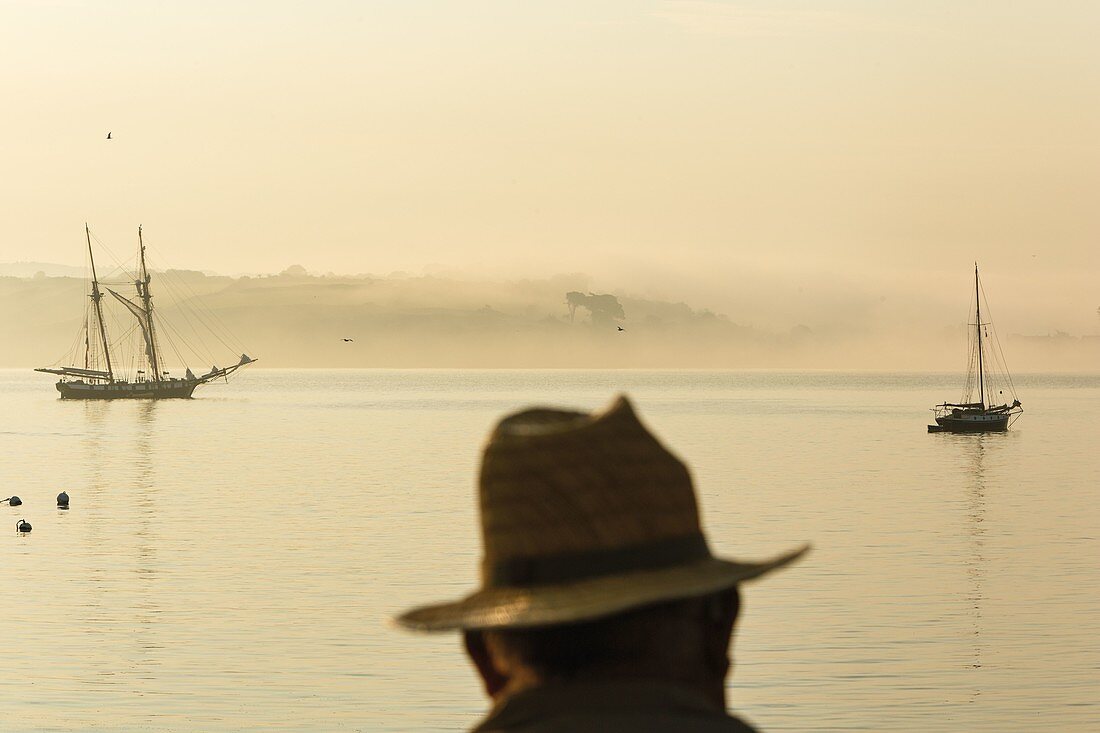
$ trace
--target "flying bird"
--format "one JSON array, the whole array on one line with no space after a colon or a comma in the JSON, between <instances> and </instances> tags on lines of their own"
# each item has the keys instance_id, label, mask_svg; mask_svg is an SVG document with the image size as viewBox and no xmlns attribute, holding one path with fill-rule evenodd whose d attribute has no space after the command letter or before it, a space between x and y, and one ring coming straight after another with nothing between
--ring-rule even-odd
<instances>
[{"instance_id":1,"label":"flying bird","mask_svg":"<svg viewBox=\"0 0 1100 733\"><path fill-rule=\"evenodd\" d=\"M354 340L355 339L347 338L343 338L342 341L347 342L353 342Z\"/></svg>"},{"instance_id":2,"label":"flying bird","mask_svg":"<svg viewBox=\"0 0 1100 733\"><path fill-rule=\"evenodd\" d=\"M112 138L112 133L110 132L109 131L106 137L107 140L111 140Z\"/></svg>"},{"instance_id":3,"label":"flying bird","mask_svg":"<svg viewBox=\"0 0 1100 733\"><path fill-rule=\"evenodd\" d=\"M620 332L622 332L626 330L621 326L617 326L617 330Z\"/></svg>"}]
</instances>

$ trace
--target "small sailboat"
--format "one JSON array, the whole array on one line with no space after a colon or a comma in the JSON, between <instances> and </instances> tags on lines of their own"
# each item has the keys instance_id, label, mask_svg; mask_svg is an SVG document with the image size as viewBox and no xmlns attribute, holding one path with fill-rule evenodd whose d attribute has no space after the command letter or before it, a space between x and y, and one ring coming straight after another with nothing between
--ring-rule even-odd
<instances>
[{"instance_id":1,"label":"small sailboat","mask_svg":"<svg viewBox=\"0 0 1100 733\"><path fill-rule=\"evenodd\" d=\"M1006 431L1022 412L1022 406L1017 396L998 341L990 321L982 321L982 293L977 264L975 264L975 294L974 327L970 341L970 354L963 399L957 403L944 402L932 408L936 425L928 425L928 432L979 433ZM988 318L988 302L985 309Z\"/></svg>"},{"instance_id":2,"label":"small sailboat","mask_svg":"<svg viewBox=\"0 0 1100 733\"><path fill-rule=\"evenodd\" d=\"M62 376L55 386L62 399L190 398L197 386L222 378L257 360L242 353L238 361L227 367L214 367L198 377L186 366L184 377L173 377L164 368L150 288L152 278L146 265L144 244L140 225L138 229L139 248L138 269L131 282L136 288L136 299L131 299L108 287L107 292L133 316L141 337L137 353L122 356L121 362L144 367L129 376L120 369L119 346L109 338L100 280L97 276L89 229L86 224L86 237L91 272L90 305L82 324L83 366L72 365L44 367L34 370ZM80 358L75 351L70 357L75 362ZM128 330L136 330L132 324Z\"/></svg>"}]
</instances>

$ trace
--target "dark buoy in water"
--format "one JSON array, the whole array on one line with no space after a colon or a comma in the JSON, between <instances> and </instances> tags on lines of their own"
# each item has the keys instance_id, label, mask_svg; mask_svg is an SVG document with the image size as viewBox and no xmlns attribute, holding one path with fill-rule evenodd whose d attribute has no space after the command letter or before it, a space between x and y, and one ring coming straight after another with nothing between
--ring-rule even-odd
<instances>
[{"instance_id":1,"label":"dark buoy in water","mask_svg":"<svg viewBox=\"0 0 1100 733\"><path fill-rule=\"evenodd\" d=\"M68 494L64 491L63 491L57 495L57 507L68 509L70 499Z\"/></svg>"},{"instance_id":2,"label":"dark buoy in water","mask_svg":"<svg viewBox=\"0 0 1100 733\"><path fill-rule=\"evenodd\" d=\"M21 499L17 496L13 496L3 501L8 502L10 506L18 506L22 504Z\"/></svg>"},{"instance_id":3,"label":"dark buoy in water","mask_svg":"<svg viewBox=\"0 0 1100 733\"><path fill-rule=\"evenodd\" d=\"M16 526L17 532L25 533L32 531L32 527L25 519L21 519L17 521Z\"/></svg>"}]
</instances>

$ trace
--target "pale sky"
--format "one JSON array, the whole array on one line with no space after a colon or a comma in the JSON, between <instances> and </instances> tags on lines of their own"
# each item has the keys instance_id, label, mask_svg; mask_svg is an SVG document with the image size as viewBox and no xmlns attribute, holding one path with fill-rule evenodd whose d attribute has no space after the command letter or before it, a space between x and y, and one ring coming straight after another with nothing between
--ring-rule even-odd
<instances>
[{"instance_id":1,"label":"pale sky","mask_svg":"<svg viewBox=\"0 0 1100 733\"><path fill-rule=\"evenodd\" d=\"M34 260L80 264L84 220L117 251L131 247L138 222L170 266L227 272L276 272L295 262L317 272L418 272L433 266L498 275L588 271L608 284L675 291L658 294L721 308L723 290L747 277L772 276L794 280L865 279L914 292L940 274L962 283L975 259L997 276L1018 307L1063 303L1068 318L1095 318L1100 270L1100 2L1056 2L677 0L517 2L183 2L0 0L0 94L3 124L0 140L0 261Z\"/></svg>"}]
</instances>

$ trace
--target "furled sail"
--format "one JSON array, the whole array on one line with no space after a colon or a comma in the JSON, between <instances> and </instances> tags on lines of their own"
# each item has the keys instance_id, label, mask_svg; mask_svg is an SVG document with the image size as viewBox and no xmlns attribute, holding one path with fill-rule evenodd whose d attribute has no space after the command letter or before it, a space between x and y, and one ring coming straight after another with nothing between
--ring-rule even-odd
<instances>
[{"instance_id":1,"label":"furled sail","mask_svg":"<svg viewBox=\"0 0 1100 733\"><path fill-rule=\"evenodd\" d=\"M242 353L240 359L236 364L223 368L213 365L209 371L197 378L202 383L226 377L242 367L254 362L258 360L248 356L247 354Z\"/></svg>"},{"instance_id":2,"label":"furled sail","mask_svg":"<svg viewBox=\"0 0 1100 733\"><path fill-rule=\"evenodd\" d=\"M99 379L110 379L110 373L104 371L75 367L45 368L36 368L35 371L82 378Z\"/></svg>"}]
</instances>

